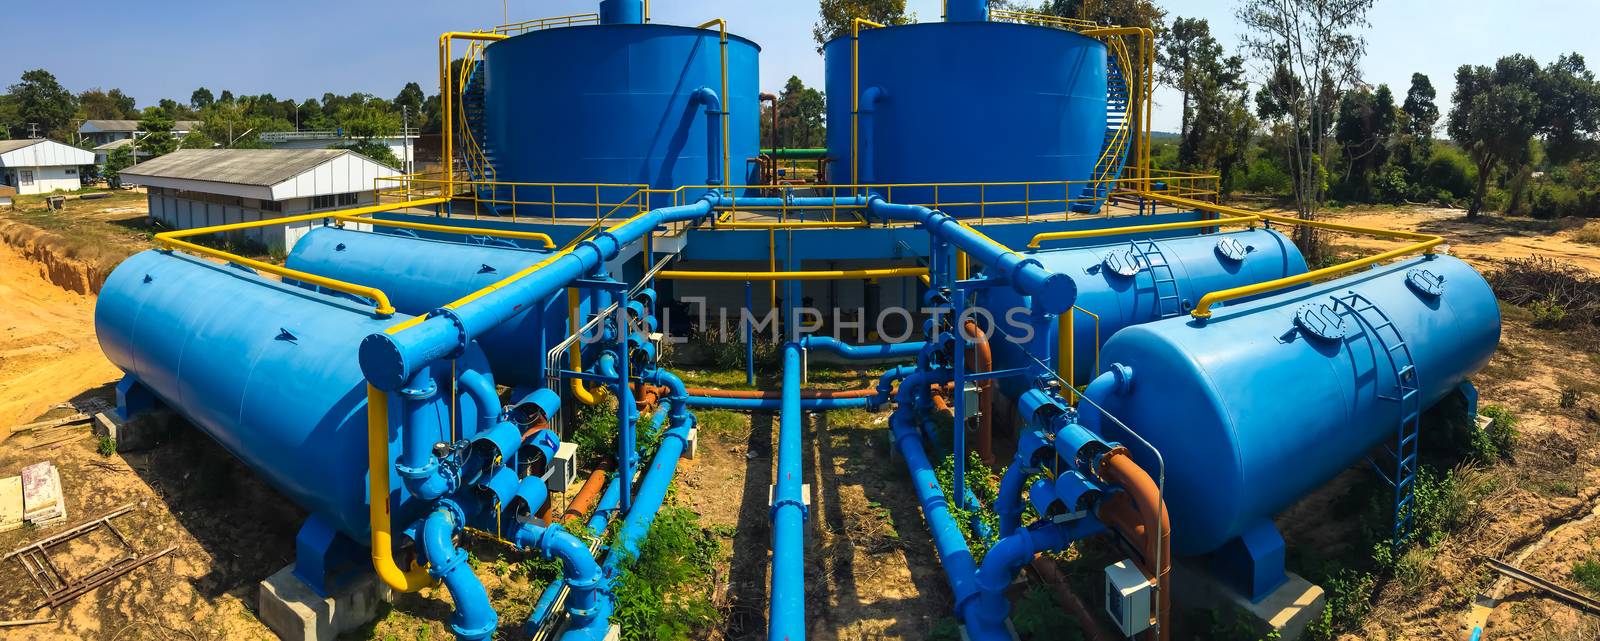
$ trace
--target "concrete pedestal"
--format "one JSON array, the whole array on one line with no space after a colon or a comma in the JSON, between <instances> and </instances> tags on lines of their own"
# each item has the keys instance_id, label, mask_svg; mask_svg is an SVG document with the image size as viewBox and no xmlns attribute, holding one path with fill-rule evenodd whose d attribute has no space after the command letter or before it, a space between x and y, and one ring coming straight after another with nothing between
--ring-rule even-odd
<instances>
[{"instance_id":1,"label":"concrete pedestal","mask_svg":"<svg viewBox=\"0 0 1600 641\"><path fill-rule=\"evenodd\" d=\"M94 418L94 432L97 437L114 439L117 453L146 450L156 446L167 436L176 417L169 409L152 409L135 414L125 420L114 412L104 412L96 414Z\"/></svg>"},{"instance_id":2,"label":"concrete pedestal","mask_svg":"<svg viewBox=\"0 0 1600 641\"><path fill-rule=\"evenodd\" d=\"M1263 636L1276 631L1282 641L1294 641L1302 636L1309 624L1319 618L1325 605L1325 595L1322 588L1293 573L1286 573L1287 580L1255 603L1224 585L1206 570L1204 559L1180 559L1174 563L1172 571L1173 603L1178 610L1209 609L1220 611L1223 616L1233 616L1232 610L1245 612L1255 632Z\"/></svg>"},{"instance_id":3,"label":"concrete pedestal","mask_svg":"<svg viewBox=\"0 0 1600 641\"><path fill-rule=\"evenodd\" d=\"M392 591L373 574L363 574L327 598L321 597L293 573L294 565L289 565L260 583L258 605L259 618L283 641L333 641L339 635L360 627L376 617L380 604L392 600Z\"/></svg>"}]
</instances>

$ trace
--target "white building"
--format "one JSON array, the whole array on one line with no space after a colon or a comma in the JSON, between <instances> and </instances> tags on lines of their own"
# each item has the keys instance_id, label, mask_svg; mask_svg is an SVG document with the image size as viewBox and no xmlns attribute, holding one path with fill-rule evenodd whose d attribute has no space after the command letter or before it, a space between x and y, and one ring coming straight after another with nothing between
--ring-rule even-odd
<instances>
[{"instance_id":1,"label":"white building","mask_svg":"<svg viewBox=\"0 0 1600 641\"><path fill-rule=\"evenodd\" d=\"M347 150L307 149L199 149L177 151L121 171L122 179L148 187L149 217L170 229L185 229L249 221L372 204L375 200L374 190L377 178L399 175L394 169ZM264 249L275 254L286 253L317 221L255 228L236 232L234 241L257 243Z\"/></svg>"},{"instance_id":2,"label":"white building","mask_svg":"<svg viewBox=\"0 0 1600 641\"><path fill-rule=\"evenodd\" d=\"M80 140L88 140L98 147L119 140L132 139L138 131L139 120L88 119L84 121L77 130ZM201 121L175 121L172 133L177 137L182 137L201 126Z\"/></svg>"},{"instance_id":3,"label":"white building","mask_svg":"<svg viewBox=\"0 0 1600 641\"><path fill-rule=\"evenodd\" d=\"M260 141L276 149L303 149L328 148L369 141L387 146L396 158L400 160L402 169L407 173L415 172L415 152L418 136L418 130L414 128L394 135L365 138L348 136L341 130L318 130L263 132L259 134Z\"/></svg>"},{"instance_id":4,"label":"white building","mask_svg":"<svg viewBox=\"0 0 1600 641\"><path fill-rule=\"evenodd\" d=\"M0 140L0 183L15 188L16 193L23 195L76 190L82 187L79 174L81 166L94 165L94 154L86 150L46 139L29 139L25 140Z\"/></svg>"}]
</instances>

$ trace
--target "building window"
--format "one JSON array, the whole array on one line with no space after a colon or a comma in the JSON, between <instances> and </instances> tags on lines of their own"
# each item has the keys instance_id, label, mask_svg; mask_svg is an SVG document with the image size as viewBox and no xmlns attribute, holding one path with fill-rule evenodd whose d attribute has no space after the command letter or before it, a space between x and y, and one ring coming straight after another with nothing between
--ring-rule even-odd
<instances>
[{"instance_id":1,"label":"building window","mask_svg":"<svg viewBox=\"0 0 1600 641\"><path fill-rule=\"evenodd\" d=\"M34 172L31 170L19 170L20 178L20 186L32 186L34 183Z\"/></svg>"},{"instance_id":2,"label":"building window","mask_svg":"<svg viewBox=\"0 0 1600 641\"><path fill-rule=\"evenodd\" d=\"M66 175L76 175L78 170L74 168L70 168L65 170Z\"/></svg>"},{"instance_id":3,"label":"building window","mask_svg":"<svg viewBox=\"0 0 1600 641\"><path fill-rule=\"evenodd\" d=\"M280 201L263 200L259 202L261 211L276 212L282 212L282 202Z\"/></svg>"},{"instance_id":4,"label":"building window","mask_svg":"<svg viewBox=\"0 0 1600 641\"><path fill-rule=\"evenodd\" d=\"M358 199L356 193L342 193L344 194L321 195L313 197L313 209L326 209L336 207L345 207L355 205Z\"/></svg>"},{"instance_id":5,"label":"building window","mask_svg":"<svg viewBox=\"0 0 1600 641\"><path fill-rule=\"evenodd\" d=\"M338 194L338 202L339 206L354 206L357 202L357 195L354 193Z\"/></svg>"}]
</instances>

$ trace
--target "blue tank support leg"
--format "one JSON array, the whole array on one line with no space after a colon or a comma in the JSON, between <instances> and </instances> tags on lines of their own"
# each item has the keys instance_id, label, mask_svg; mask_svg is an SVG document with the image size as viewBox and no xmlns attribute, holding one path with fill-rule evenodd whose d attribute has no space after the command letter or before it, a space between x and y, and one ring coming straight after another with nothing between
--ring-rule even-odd
<instances>
[{"instance_id":1,"label":"blue tank support leg","mask_svg":"<svg viewBox=\"0 0 1600 641\"><path fill-rule=\"evenodd\" d=\"M117 414L120 419L127 420L140 413L156 409L160 404L159 400L150 389L131 374L127 374L116 385Z\"/></svg>"},{"instance_id":2,"label":"blue tank support leg","mask_svg":"<svg viewBox=\"0 0 1600 641\"><path fill-rule=\"evenodd\" d=\"M327 597L363 572L369 571L370 555L366 547L346 537L324 519L316 514L312 514L305 521L297 534L295 543L296 553L293 574L320 597Z\"/></svg>"},{"instance_id":3,"label":"blue tank support leg","mask_svg":"<svg viewBox=\"0 0 1600 641\"><path fill-rule=\"evenodd\" d=\"M1280 533L1270 519L1262 519L1255 522L1213 554L1212 559L1214 572L1240 594L1249 598L1253 603L1258 602L1287 581L1285 570L1285 543Z\"/></svg>"}]
</instances>

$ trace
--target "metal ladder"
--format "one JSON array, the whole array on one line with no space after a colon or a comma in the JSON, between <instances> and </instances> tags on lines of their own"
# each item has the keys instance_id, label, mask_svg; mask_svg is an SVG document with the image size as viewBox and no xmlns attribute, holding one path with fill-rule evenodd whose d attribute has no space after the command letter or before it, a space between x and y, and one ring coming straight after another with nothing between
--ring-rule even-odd
<instances>
[{"instance_id":1,"label":"metal ladder","mask_svg":"<svg viewBox=\"0 0 1600 641\"><path fill-rule=\"evenodd\" d=\"M1091 180L1070 207L1073 213L1097 213L1112 192L1126 162L1131 135L1130 117L1131 93L1126 67L1128 53L1120 38L1113 38L1108 41L1106 116L1106 126L1101 153L1091 174Z\"/></svg>"},{"instance_id":2,"label":"metal ladder","mask_svg":"<svg viewBox=\"0 0 1600 641\"><path fill-rule=\"evenodd\" d=\"M1389 365L1395 387L1391 396L1378 392L1378 398L1396 402L1399 406L1399 418L1393 445L1385 444L1383 449L1393 460L1393 473L1386 472L1378 461L1369 459L1374 468L1394 490L1393 524L1391 546L1396 549L1409 537L1414 521L1415 484L1419 466L1419 442L1421 407L1420 391L1414 361L1408 345L1390 318L1372 302L1357 292L1348 291L1344 294L1332 296L1336 309L1343 307L1381 348Z\"/></svg>"},{"instance_id":3,"label":"metal ladder","mask_svg":"<svg viewBox=\"0 0 1600 641\"><path fill-rule=\"evenodd\" d=\"M1156 311L1161 319L1170 318L1183 312L1179 290L1170 265L1157 243L1151 239L1130 241L1130 254L1141 264L1149 270L1152 280L1152 288L1156 298Z\"/></svg>"},{"instance_id":4,"label":"metal ladder","mask_svg":"<svg viewBox=\"0 0 1600 641\"><path fill-rule=\"evenodd\" d=\"M472 181L493 183L495 179L493 172L495 153L486 136L486 109L484 101L484 65L482 61L473 60L469 57L467 63L472 66L461 88L460 99L463 138L462 161ZM497 185L479 185L474 186L476 194L480 200L504 200L503 189ZM511 205L499 204L492 208L495 214L510 213Z\"/></svg>"}]
</instances>

